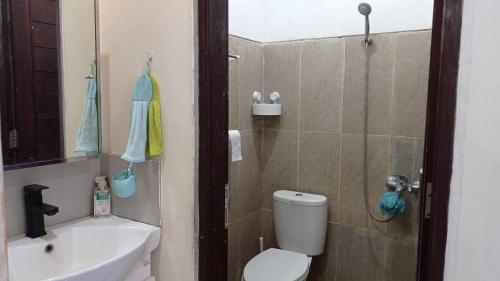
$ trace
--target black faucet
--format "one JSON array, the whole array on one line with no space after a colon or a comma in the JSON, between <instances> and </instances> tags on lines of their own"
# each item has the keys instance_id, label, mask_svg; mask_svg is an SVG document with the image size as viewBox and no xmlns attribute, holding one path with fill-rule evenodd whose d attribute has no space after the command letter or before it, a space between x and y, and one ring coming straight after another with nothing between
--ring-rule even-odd
<instances>
[{"instance_id":1,"label":"black faucet","mask_svg":"<svg viewBox=\"0 0 500 281\"><path fill-rule=\"evenodd\" d=\"M43 203L42 196L42 190L50 188L49 187L35 184L32 185L24 186L24 199L25 203L26 225L26 236L32 238L36 238L41 236L46 235L45 227L44 222L44 215L53 216L59 211L58 207Z\"/></svg>"}]
</instances>

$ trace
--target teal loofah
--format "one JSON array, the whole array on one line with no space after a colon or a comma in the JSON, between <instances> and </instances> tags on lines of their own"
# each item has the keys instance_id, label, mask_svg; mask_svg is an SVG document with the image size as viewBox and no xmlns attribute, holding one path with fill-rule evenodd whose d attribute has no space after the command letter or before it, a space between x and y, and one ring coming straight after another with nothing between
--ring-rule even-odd
<instances>
[{"instance_id":1,"label":"teal loofah","mask_svg":"<svg viewBox=\"0 0 500 281\"><path fill-rule=\"evenodd\" d=\"M385 192L381 197L379 203L382 214L387 215L395 215L397 212L402 213L404 212L406 205L404 199L399 197L395 192Z\"/></svg>"}]
</instances>

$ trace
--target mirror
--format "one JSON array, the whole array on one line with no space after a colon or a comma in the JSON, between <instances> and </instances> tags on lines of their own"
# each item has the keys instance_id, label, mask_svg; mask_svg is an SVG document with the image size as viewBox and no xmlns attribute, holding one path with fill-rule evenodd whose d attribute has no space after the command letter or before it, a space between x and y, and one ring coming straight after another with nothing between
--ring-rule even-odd
<instances>
[{"instance_id":1,"label":"mirror","mask_svg":"<svg viewBox=\"0 0 500 281\"><path fill-rule=\"evenodd\" d=\"M98 156L99 151L99 115L98 108L99 95L96 68L96 33L95 0L0 0L1 9L0 48L0 90L3 163L5 170L85 159Z\"/></svg>"}]
</instances>

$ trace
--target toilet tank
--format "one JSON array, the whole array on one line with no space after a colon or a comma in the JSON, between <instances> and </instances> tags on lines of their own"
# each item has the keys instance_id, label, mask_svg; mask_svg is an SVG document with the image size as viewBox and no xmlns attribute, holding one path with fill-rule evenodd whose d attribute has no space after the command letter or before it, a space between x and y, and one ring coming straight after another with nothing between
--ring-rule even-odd
<instances>
[{"instance_id":1,"label":"toilet tank","mask_svg":"<svg viewBox=\"0 0 500 281\"><path fill-rule=\"evenodd\" d=\"M327 229L327 199L325 196L285 190L280 190L273 193L274 217L274 221L277 241L280 248L286 250L302 253L311 256L319 255L323 253Z\"/></svg>"}]
</instances>

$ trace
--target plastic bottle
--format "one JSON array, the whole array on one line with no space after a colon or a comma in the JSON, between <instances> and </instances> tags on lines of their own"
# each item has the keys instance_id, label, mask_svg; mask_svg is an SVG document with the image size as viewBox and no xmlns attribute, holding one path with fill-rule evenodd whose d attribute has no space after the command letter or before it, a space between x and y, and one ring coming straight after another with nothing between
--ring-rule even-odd
<instances>
[{"instance_id":1,"label":"plastic bottle","mask_svg":"<svg viewBox=\"0 0 500 281\"><path fill-rule=\"evenodd\" d=\"M94 192L94 217L98 218L105 217L111 217L111 197L109 189L106 178L107 177L101 176L95 178L95 182L97 186Z\"/></svg>"}]
</instances>

